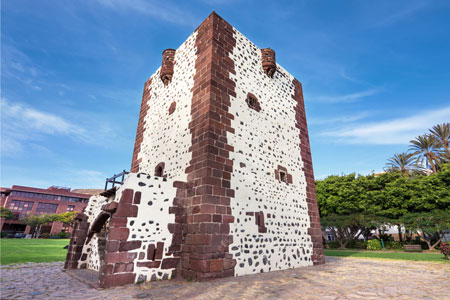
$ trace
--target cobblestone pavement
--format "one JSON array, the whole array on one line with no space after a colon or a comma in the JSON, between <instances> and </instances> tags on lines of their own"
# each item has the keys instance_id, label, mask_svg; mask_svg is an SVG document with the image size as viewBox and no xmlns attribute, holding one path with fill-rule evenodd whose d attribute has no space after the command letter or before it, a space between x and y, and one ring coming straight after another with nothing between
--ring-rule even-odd
<instances>
[{"instance_id":1,"label":"cobblestone pavement","mask_svg":"<svg viewBox=\"0 0 450 300\"><path fill-rule=\"evenodd\" d=\"M187 282L181 279L155 282L139 285L133 285L103 290L92 288L63 272L61 262L5 266L1 266L1 299L135 299L141 297L145 299L278 299L440 299L450 299L450 264L403 261L328 257L325 265L231 278L227 278L204 282Z\"/></svg>"}]
</instances>

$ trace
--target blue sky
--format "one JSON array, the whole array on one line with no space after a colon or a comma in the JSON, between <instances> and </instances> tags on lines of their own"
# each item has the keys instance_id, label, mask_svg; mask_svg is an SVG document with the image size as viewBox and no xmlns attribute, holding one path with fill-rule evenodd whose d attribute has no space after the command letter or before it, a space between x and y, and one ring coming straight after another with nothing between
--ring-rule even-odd
<instances>
[{"instance_id":1,"label":"blue sky","mask_svg":"<svg viewBox=\"0 0 450 300\"><path fill-rule=\"evenodd\" d=\"M363 174L381 171L387 159L395 153L407 150L409 140L422 133L435 124L450 120L450 1L221 1L192 1L92 0L87 1L49 0L36 1L4 0L1 9L1 186L26 185L46 188L51 185L69 186L73 188L103 188L105 178L130 166L144 81L160 66L162 49L177 48L214 9L232 25L260 47L272 47L276 52L278 62L303 83L316 179L329 175L355 172Z\"/></svg>"}]
</instances>

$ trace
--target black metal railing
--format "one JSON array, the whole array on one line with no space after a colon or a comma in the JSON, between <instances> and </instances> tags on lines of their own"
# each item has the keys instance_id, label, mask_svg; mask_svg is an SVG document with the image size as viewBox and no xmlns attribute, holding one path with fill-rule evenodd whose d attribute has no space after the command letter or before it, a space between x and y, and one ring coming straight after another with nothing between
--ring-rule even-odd
<instances>
[{"instance_id":1,"label":"black metal railing","mask_svg":"<svg viewBox=\"0 0 450 300\"><path fill-rule=\"evenodd\" d=\"M105 185L105 189L104 190L106 191L113 188L117 185L122 185L124 181L126 175L130 173L125 170L118 174L115 174L111 177L106 179ZM108 188L108 184L111 183L112 185L112 186ZM120 178L119 180L117 179Z\"/></svg>"}]
</instances>

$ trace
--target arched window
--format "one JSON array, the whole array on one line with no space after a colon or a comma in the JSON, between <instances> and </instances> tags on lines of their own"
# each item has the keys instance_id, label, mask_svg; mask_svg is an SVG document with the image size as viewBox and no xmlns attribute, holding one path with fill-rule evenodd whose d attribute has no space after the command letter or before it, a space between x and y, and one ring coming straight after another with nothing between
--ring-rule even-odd
<instances>
[{"instance_id":1,"label":"arched window","mask_svg":"<svg viewBox=\"0 0 450 300\"><path fill-rule=\"evenodd\" d=\"M154 176L161 177L165 177L164 174L164 168L165 164L162 162L160 163L155 167L155 171Z\"/></svg>"}]
</instances>

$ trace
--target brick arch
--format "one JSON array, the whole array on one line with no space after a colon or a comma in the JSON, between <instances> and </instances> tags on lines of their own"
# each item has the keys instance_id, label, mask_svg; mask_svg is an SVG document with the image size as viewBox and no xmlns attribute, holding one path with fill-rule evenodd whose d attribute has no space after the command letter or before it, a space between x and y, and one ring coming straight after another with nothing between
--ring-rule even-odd
<instances>
[{"instance_id":1,"label":"brick arch","mask_svg":"<svg viewBox=\"0 0 450 300\"><path fill-rule=\"evenodd\" d=\"M91 239L95 233L99 233L103 227L110 218L111 217L111 213L107 212L101 212L94 221L90 229L89 230L86 243L88 243Z\"/></svg>"}]
</instances>

